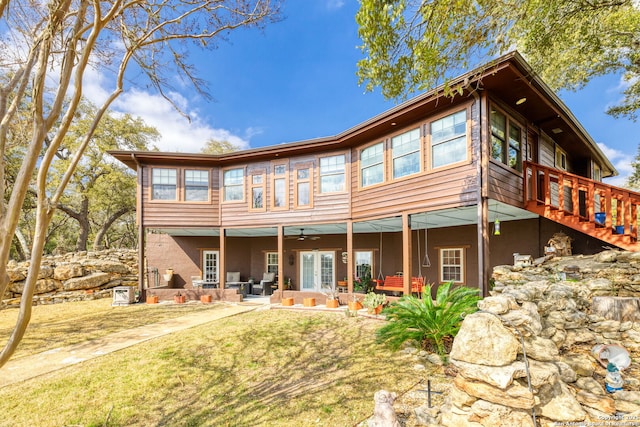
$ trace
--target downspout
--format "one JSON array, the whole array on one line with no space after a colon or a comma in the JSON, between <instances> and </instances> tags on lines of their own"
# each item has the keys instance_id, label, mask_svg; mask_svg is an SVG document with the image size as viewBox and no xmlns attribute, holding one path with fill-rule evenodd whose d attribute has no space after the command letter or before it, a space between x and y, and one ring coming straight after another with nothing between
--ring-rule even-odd
<instances>
[{"instance_id":1,"label":"downspout","mask_svg":"<svg viewBox=\"0 0 640 427\"><path fill-rule=\"evenodd\" d=\"M143 172L144 170L142 166L135 156L135 153L130 153L132 159L136 165L138 183L137 188L137 196L138 218L139 225L138 228L138 289L140 297L143 302L146 297L144 294L144 280L146 268L145 255L145 250L144 227L142 202L143 176Z\"/></svg>"}]
</instances>

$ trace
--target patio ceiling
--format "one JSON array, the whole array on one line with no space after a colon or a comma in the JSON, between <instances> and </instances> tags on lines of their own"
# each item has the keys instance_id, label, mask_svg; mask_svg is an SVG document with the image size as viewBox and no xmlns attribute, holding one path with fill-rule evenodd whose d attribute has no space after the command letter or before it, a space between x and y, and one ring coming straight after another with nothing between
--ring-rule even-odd
<instances>
[{"instance_id":1,"label":"patio ceiling","mask_svg":"<svg viewBox=\"0 0 640 427\"><path fill-rule=\"evenodd\" d=\"M468 225L475 225L477 221L477 206L473 206L454 208L431 212L426 212L411 214L411 229L430 229ZM283 227L285 236L292 236L299 235L303 229L305 235L346 234L346 223L315 223L313 224L303 224ZM400 232L402 228L402 216L397 216L352 223L354 233ZM537 214L491 200L489 208L489 221L493 222L496 218L503 222L536 218ZM219 228L152 228L153 232L163 233L175 236L202 236L217 237L221 234ZM247 227L245 228L227 228L227 236L234 237L256 237L277 236L277 227Z\"/></svg>"}]
</instances>

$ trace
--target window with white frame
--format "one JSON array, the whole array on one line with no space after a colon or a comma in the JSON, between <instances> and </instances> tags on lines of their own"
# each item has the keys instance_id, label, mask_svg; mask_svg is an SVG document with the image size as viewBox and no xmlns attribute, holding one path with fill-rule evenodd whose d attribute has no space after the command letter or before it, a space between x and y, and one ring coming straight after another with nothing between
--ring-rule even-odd
<instances>
[{"instance_id":1,"label":"window with white frame","mask_svg":"<svg viewBox=\"0 0 640 427\"><path fill-rule=\"evenodd\" d=\"M177 200L177 170L175 169L154 168L152 171L152 191L151 198L154 200Z\"/></svg>"},{"instance_id":2,"label":"window with white frame","mask_svg":"<svg viewBox=\"0 0 640 427\"><path fill-rule=\"evenodd\" d=\"M333 156L320 158L320 192L325 193L340 192L345 190L345 155L337 155Z\"/></svg>"},{"instance_id":3,"label":"window with white frame","mask_svg":"<svg viewBox=\"0 0 640 427\"><path fill-rule=\"evenodd\" d=\"M260 211L264 211L265 209L264 196L265 198L265 178L264 173L255 173L251 175L250 187L251 201L251 210Z\"/></svg>"},{"instance_id":4,"label":"window with white frame","mask_svg":"<svg viewBox=\"0 0 640 427\"><path fill-rule=\"evenodd\" d=\"M266 272L269 273L275 273L277 276L278 270L278 253L276 252L267 252L266 255Z\"/></svg>"},{"instance_id":5,"label":"window with white frame","mask_svg":"<svg viewBox=\"0 0 640 427\"><path fill-rule=\"evenodd\" d=\"M300 168L296 170L296 183L295 188L296 192L295 197L296 203L295 201L296 207L312 207L312 194L311 190L312 186L312 182L311 169L307 167L304 168Z\"/></svg>"},{"instance_id":6,"label":"window with white frame","mask_svg":"<svg viewBox=\"0 0 640 427\"><path fill-rule=\"evenodd\" d=\"M491 154L492 158L518 171L522 171L522 128L503 113L492 106L491 111Z\"/></svg>"},{"instance_id":7,"label":"window with white frame","mask_svg":"<svg viewBox=\"0 0 640 427\"><path fill-rule=\"evenodd\" d=\"M560 169L567 171L568 170L567 155L565 151L557 145L556 146L555 150L556 158L556 163L555 168Z\"/></svg>"},{"instance_id":8,"label":"window with white frame","mask_svg":"<svg viewBox=\"0 0 640 427\"><path fill-rule=\"evenodd\" d=\"M273 208L286 208L288 205L288 197L287 174L287 164L279 164L274 166L273 171L272 189L273 191Z\"/></svg>"},{"instance_id":9,"label":"window with white frame","mask_svg":"<svg viewBox=\"0 0 640 427\"><path fill-rule=\"evenodd\" d=\"M355 265L356 269L355 273L357 277L361 278L368 274L373 276L373 251L355 251Z\"/></svg>"},{"instance_id":10,"label":"window with white frame","mask_svg":"<svg viewBox=\"0 0 640 427\"><path fill-rule=\"evenodd\" d=\"M420 172L421 165L420 158L420 129L417 128L392 138L391 143L393 175L394 179L399 178Z\"/></svg>"},{"instance_id":11,"label":"window with white frame","mask_svg":"<svg viewBox=\"0 0 640 427\"><path fill-rule=\"evenodd\" d=\"M244 192L244 172L242 168L233 169L225 170L223 176L224 201L240 201L244 200L243 194Z\"/></svg>"},{"instance_id":12,"label":"window with white frame","mask_svg":"<svg viewBox=\"0 0 640 427\"><path fill-rule=\"evenodd\" d=\"M361 186L364 187L380 183L384 181L384 143L380 142L380 143L373 145L362 150L360 154L360 164Z\"/></svg>"},{"instance_id":13,"label":"window with white frame","mask_svg":"<svg viewBox=\"0 0 640 427\"><path fill-rule=\"evenodd\" d=\"M440 282L464 283L465 279L464 248L440 248Z\"/></svg>"},{"instance_id":14,"label":"window with white frame","mask_svg":"<svg viewBox=\"0 0 640 427\"><path fill-rule=\"evenodd\" d=\"M209 172L206 170L184 170L185 192L185 201L209 201Z\"/></svg>"},{"instance_id":15,"label":"window with white frame","mask_svg":"<svg viewBox=\"0 0 640 427\"><path fill-rule=\"evenodd\" d=\"M430 126L431 142L431 168L437 168L460 162L467 160L468 153L467 142L467 110L462 110L432 122Z\"/></svg>"}]
</instances>

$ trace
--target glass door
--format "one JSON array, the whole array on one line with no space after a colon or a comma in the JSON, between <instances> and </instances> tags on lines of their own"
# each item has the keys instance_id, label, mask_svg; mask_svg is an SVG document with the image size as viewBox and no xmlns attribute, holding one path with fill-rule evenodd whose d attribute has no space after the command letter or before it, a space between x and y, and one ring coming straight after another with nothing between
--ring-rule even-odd
<instances>
[{"instance_id":1,"label":"glass door","mask_svg":"<svg viewBox=\"0 0 640 427\"><path fill-rule=\"evenodd\" d=\"M301 285L300 289L304 291L311 291L320 292L325 288L335 289L335 253L332 251L304 251L300 253L300 271Z\"/></svg>"},{"instance_id":2,"label":"glass door","mask_svg":"<svg viewBox=\"0 0 640 427\"><path fill-rule=\"evenodd\" d=\"M204 284L219 283L219 251L203 251L203 266L202 264L203 280Z\"/></svg>"}]
</instances>

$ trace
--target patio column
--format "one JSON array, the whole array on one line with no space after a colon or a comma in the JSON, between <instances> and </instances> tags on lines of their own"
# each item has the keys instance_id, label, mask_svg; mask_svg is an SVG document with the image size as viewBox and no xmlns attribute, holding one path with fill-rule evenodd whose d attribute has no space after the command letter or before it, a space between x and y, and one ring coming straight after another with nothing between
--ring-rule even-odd
<instances>
[{"instance_id":1,"label":"patio column","mask_svg":"<svg viewBox=\"0 0 640 427\"><path fill-rule=\"evenodd\" d=\"M220 249L219 254L220 258L219 279L219 283L220 289L224 289L226 280L226 228L222 227L220 229L220 234L219 238L220 240L219 245Z\"/></svg>"},{"instance_id":2,"label":"patio column","mask_svg":"<svg viewBox=\"0 0 640 427\"><path fill-rule=\"evenodd\" d=\"M353 249L353 222L349 219L346 224L347 238L347 252L348 256L347 261L347 277L348 285L347 289L348 293L353 293L354 264L355 255Z\"/></svg>"},{"instance_id":3,"label":"patio column","mask_svg":"<svg viewBox=\"0 0 640 427\"><path fill-rule=\"evenodd\" d=\"M283 297L284 285L284 231L284 225L277 225L277 238L278 260L278 288L280 295L280 301Z\"/></svg>"},{"instance_id":4,"label":"patio column","mask_svg":"<svg viewBox=\"0 0 640 427\"><path fill-rule=\"evenodd\" d=\"M411 220L408 213L402 213L402 235L403 243L402 241L403 264L403 295L411 295L412 275L412 253L411 230Z\"/></svg>"}]
</instances>

